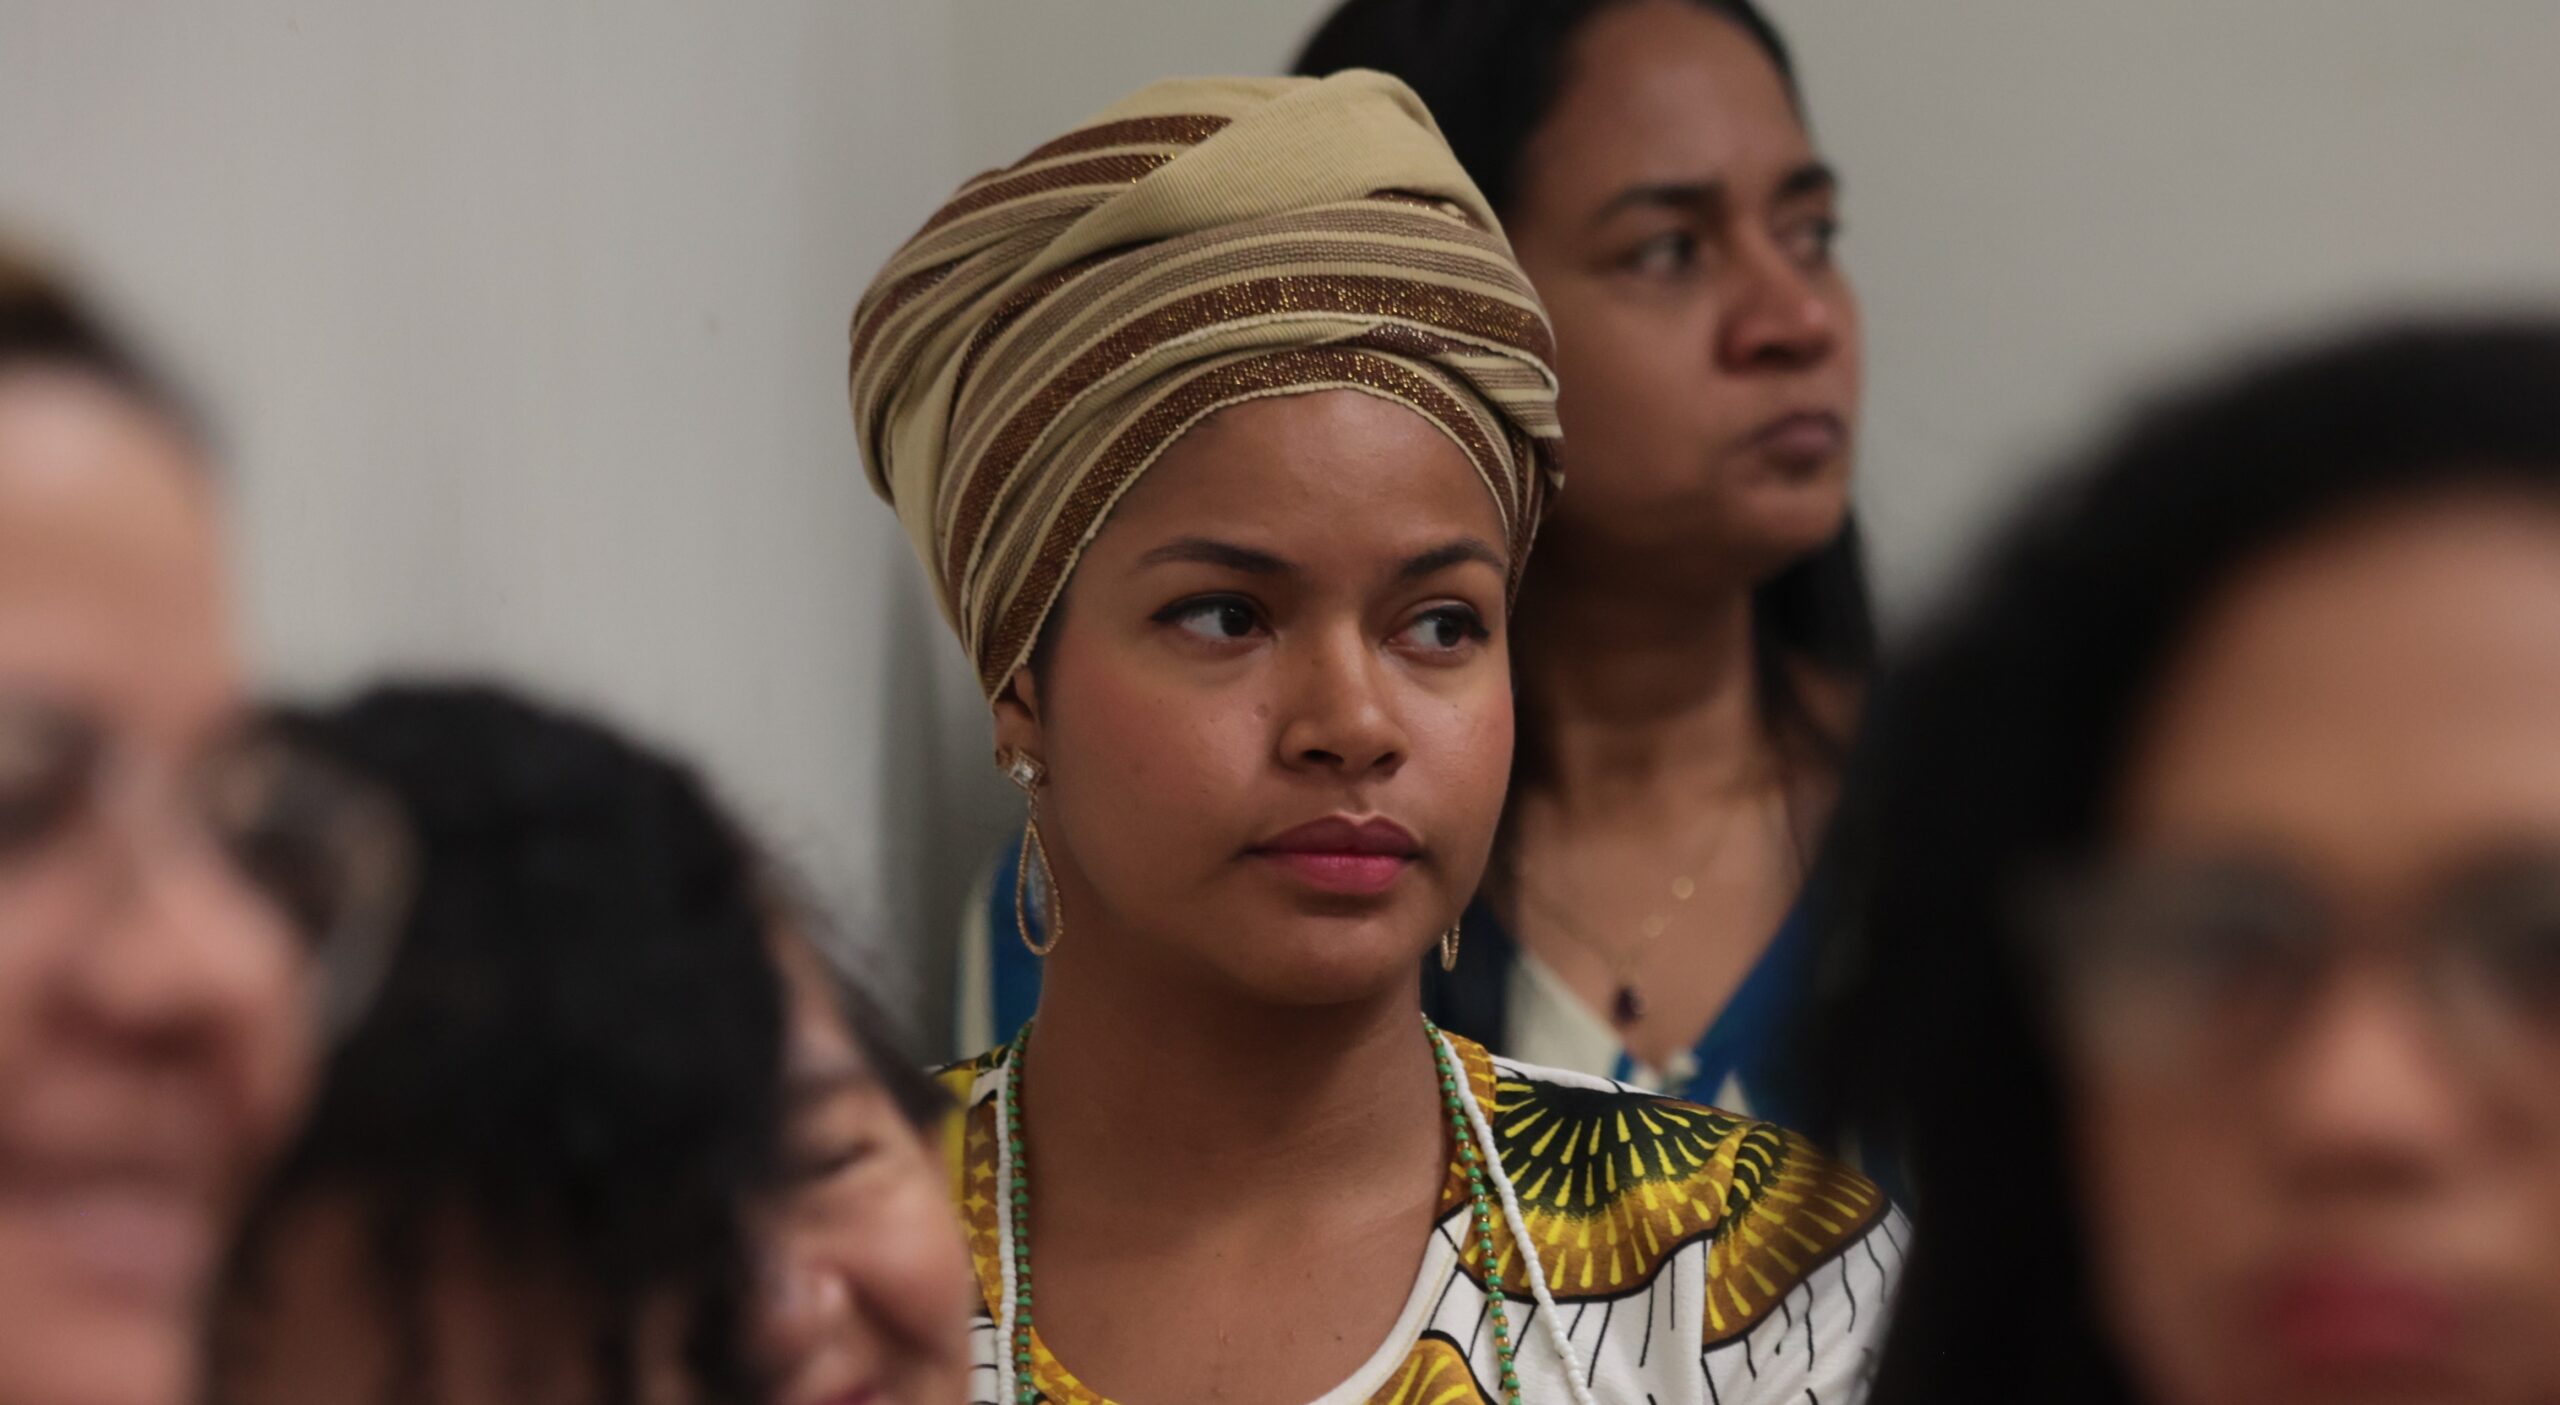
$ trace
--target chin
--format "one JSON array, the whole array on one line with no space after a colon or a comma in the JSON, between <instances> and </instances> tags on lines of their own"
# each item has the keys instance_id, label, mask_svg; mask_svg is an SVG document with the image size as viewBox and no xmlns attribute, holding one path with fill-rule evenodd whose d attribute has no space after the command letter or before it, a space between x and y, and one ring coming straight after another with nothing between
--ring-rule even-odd
<instances>
[{"instance_id":1,"label":"chin","mask_svg":"<svg viewBox=\"0 0 2560 1405\"><path fill-rule=\"evenodd\" d=\"M1839 536L1848 520L1849 502L1844 481L1827 481L1800 485L1761 485L1741 494L1731 506L1725 534L1738 550L1762 558L1772 575L1821 550Z\"/></svg>"},{"instance_id":2,"label":"chin","mask_svg":"<svg viewBox=\"0 0 2560 1405\"><path fill-rule=\"evenodd\" d=\"M1364 931L1334 929L1315 935L1299 932L1264 938L1247 938L1247 947L1224 965L1227 978L1243 993L1260 1002L1281 1006L1316 1007L1351 1004L1380 998L1411 982L1422 957L1407 938L1374 937Z\"/></svg>"}]
</instances>

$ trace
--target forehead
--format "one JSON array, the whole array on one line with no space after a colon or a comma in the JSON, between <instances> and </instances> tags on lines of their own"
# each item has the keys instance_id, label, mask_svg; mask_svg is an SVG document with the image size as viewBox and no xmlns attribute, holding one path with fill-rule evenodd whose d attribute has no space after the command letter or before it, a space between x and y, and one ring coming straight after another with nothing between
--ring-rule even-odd
<instances>
[{"instance_id":1,"label":"forehead","mask_svg":"<svg viewBox=\"0 0 2560 1405\"><path fill-rule=\"evenodd\" d=\"M1492 490L1467 454L1431 420L1404 405L1360 391L1332 389L1246 401L1213 413L1174 442L1113 511L1094 547L1093 556L1134 555L1171 538L1203 535L1305 561L1376 554L1402 557L1444 545L1454 535L1476 536L1499 548L1506 538Z\"/></svg>"},{"instance_id":2,"label":"forehead","mask_svg":"<svg viewBox=\"0 0 2560 1405\"><path fill-rule=\"evenodd\" d=\"M2408 507L2332 527L2250 569L2209 610L2167 675L2126 775L2123 824L2134 838L2238 838L2275 844L2347 871L2407 875L2481 844L2560 839L2560 505L2485 497Z\"/></svg>"},{"instance_id":3,"label":"forehead","mask_svg":"<svg viewBox=\"0 0 2560 1405\"><path fill-rule=\"evenodd\" d=\"M0 374L0 680L63 688L110 708L131 707L173 720L226 701L234 680L217 524L209 484L184 447L156 423L107 389L75 375L22 371Z\"/></svg>"},{"instance_id":4,"label":"forehead","mask_svg":"<svg viewBox=\"0 0 2560 1405\"><path fill-rule=\"evenodd\" d=\"M1529 147L1522 189L1527 196L1567 202L1602 199L1629 184L1722 179L1740 184L1775 180L1812 157L1812 148L1786 85L1766 52L1736 23L1687 0L1641 0L1604 9L1579 32L1566 59L1558 100Z\"/></svg>"},{"instance_id":5,"label":"forehead","mask_svg":"<svg viewBox=\"0 0 2560 1405\"><path fill-rule=\"evenodd\" d=\"M776 933L769 943L784 990L786 1017L786 1061L792 1074L827 1074L860 1065L860 1055L847 1023L847 1015L838 996L838 978L826 959L804 934L786 927Z\"/></svg>"}]
</instances>

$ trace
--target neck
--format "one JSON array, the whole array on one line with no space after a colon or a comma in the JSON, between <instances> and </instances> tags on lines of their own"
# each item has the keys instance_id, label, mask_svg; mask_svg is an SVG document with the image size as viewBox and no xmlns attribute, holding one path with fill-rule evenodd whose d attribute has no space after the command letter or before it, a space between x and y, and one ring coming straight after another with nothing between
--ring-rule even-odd
<instances>
[{"instance_id":1,"label":"neck","mask_svg":"<svg viewBox=\"0 0 2560 1405\"><path fill-rule=\"evenodd\" d=\"M1119 934L1087 927L1049 960L1024 1074L1024 1120L1042 1196L1096 1213L1207 1218L1269 1215L1276 1205L1338 1203L1376 1187L1412 1185L1446 1156L1432 1050L1422 1031L1418 988L1408 981L1374 999L1317 1007L1261 1004L1161 971L1162 962L1113 958L1138 948Z\"/></svg>"},{"instance_id":2,"label":"neck","mask_svg":"<svg viewBox=\"0 0 2560 1405\"><path fill-rule=\"evenodd\" d=\"M1645 803L1650 796L1678 796L1684 807L1704 790L1722 792L1766 778L1772 748L1760 707L1750 584L1743 582L1701 584L1626 579L1624 570L1555 570L1522 594L1517 621L1517 673L1524 699L1525 744L1537 759L1521 784L1570 813Z\"/></svg>"}]
</instances>

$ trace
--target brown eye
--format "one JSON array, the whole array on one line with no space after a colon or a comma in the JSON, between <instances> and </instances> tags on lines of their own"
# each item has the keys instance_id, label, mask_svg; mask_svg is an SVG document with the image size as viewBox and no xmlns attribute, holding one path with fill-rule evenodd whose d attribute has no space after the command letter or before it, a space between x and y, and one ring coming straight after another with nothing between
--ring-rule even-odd
<instances>
[{"instance_id":1,"label":"brown eye","mask_svg":"<svg viewBox=\"0 0 2560 1405\"><path fill-rule=\"evenodd\" d=\"M1261 626L1261 618L1251 603L1239 597L1219 596L1187 601L1160 613L1156 620L1208 641L1226 643L1251 637Z\"/></svg>"},{"instance_id":2,"label":"brown eye","mask_svg":"<svg viewBox=\"0 0 2560 1405\"><path fill-rule=\"evenodd\" d=\"M1800 268L1816 271L1829 267L1833 261L1841 227L1838 220L1828 217L1803 221L1783 232L1781 243Z\"/></svg>"},{"instance_id":3,"label":"brown eye","mask_svg":"<svg viewBox=\"0 0 2560 1405\"><path fill-rule=\"evenodd\" d=\"M2560 863L2546 855L2485 866L2452 889L2439 922L2451 953L2470 967L2470 975L2510 1010L2541 1029L2560 1029Z\"/></svg>"},{"instance_id":4,"label":"brown eye","mask_svg":"<svg viewBox=\"0 0 2560 1405\"><path fill-rule=\"evenodd\" d=\"M1433 609L1418 617L1398 635L1398 642L1426 653L1451 653L1490 639L1490 633L1475 611L1465 606L1451 605Z\"/></svg>"},{"instance_id":5,"label":"brown eye","mask_svg":"<svg viewBox=\"0 0 2560 1405\"><path fill-rule=\"evenodd\" d=\"M70 715L49 708L0 706L0 860L19 856L41 846L70 823L87 794L101 744L95 729Z\"/></svg>"},{"instance_id":6,"label":"brown eye","mask_svg":"<svg viewBox=\"0 0 2560 1405\"><path fill-rule=\"evenodd\" d=\"M878 1144L866 1137L850 1141L808 1144L794 1149L789 1153L786 1164L786 1176L792 1184L804 1186L832 1179L870 1161L878 1150Z\"/></svg>"},{"instance_id":7,"label":"brown eye","mask_svg":"<svg viewBox=\"0 0 2560 1405\"><path fill-rule=\"evenodd\" d=\"M1629 252L1621 264L1627 271L1643 277L1664 278L1675 277L1693 270L1699 262L1701 246L1696 234L1684 230L1672 230L1648 239Z\"/></svg>"}]
</instances>

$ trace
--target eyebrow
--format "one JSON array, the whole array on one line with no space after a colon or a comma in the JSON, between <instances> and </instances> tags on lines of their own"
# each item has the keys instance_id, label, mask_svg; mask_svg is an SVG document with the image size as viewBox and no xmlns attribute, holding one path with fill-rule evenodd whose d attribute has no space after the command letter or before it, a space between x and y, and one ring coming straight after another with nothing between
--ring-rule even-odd
<instances>
[{"instance_id":1,"label":"eyebrow","mask_svg":"<svg viewBox=\"0 0 2560 1405\"><path fill-rule=\"evenodd\" d=\"M1203 564L1259 576L1279 576L1293 573L1295 568L1283 559L1269 553L1205 537L1186 537L1155 548L1140 557L1138 565L1143 568L1164 564Z\"/></svg>"},{"instance_id":2,"label":"eyebrow","mask_svg":"<svg viewBox=\"0 0 2560 1405\"><path fill-rule=\"evenodd\" d=\"M1189 537L1147 551L1138 561L1141 568L1164 564L1206 564L1254 576L1276 577L1298 574L1298 567L1274 554L1209 538ZM1395 571L1399 582L1413 582L1463 563L1479 562L1499 572L1508 572L1508 559L1492 545L1477 537L1462 537L1405 559Z\"/></svg>"},{"instance_id":3,"label":"eyebrow","mask_svg":"<svg viewBox=\"0 0 2560 1405\"><path fill-rule=\"evenodd\" d=\"M1411 557L1398 568L1397 577L1400 582L1410 582L1428 577L1451 567L1467 563L1481 563L1500 573L1508 573L1508 559L1491 545L1476 537L1465 537Z\"/></svg>"},{"instance_id":4,"label":"eyebrow","mask_svg":"<svg viewBox=\"0 0 2560 1405\"><path fill-rule=\"evenodd\" d=\"M1841 182L1836 170L1825 162L1811 161L1794 168L1778 185L1775 196L1780 202L1817 195L1834 194L1839 190Z\"/></svg>"},{"instance_id":5,"label":"eyebrow","mask_svg":"<svg viewBox=\"0 0 2560 1405\"><path fill-rule=\"evenodd\" d=\"M1720 213L1731 198L1728 187L1720 178L1699 181L1643 183L1628 187L1603 204L1590 222L1600 225L1626 210L1640 208L1663 209L1711 217ZM1778 184L1774 197L1781 202L1835 192L1841 185L1836 171L1826 163L1811 160L1791 170Z\"/></svg>"}]
</instances>

